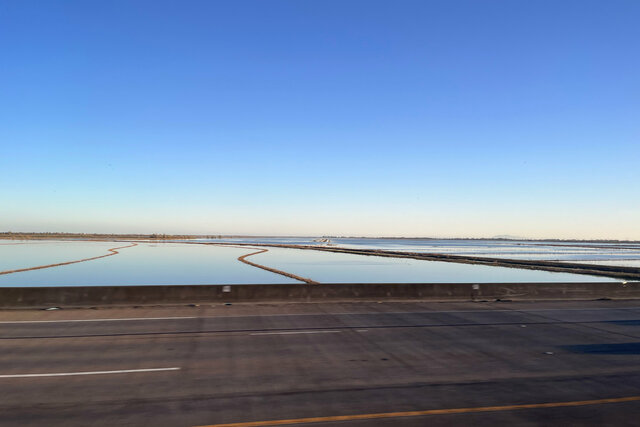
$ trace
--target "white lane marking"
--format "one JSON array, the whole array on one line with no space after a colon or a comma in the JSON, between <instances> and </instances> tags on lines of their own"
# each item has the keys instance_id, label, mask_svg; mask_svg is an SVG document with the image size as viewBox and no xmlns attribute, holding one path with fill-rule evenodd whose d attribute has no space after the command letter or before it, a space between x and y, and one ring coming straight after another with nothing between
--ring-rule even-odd
<instances>
[{"instance_id":1,"label":"white lane marking","mask_svg":"<svg viewBox=\"0 0 640 427\"><path fill-rule=\"evenodd\" d=\"M18 378L41 377L50 377L69 376L92 375L117 374L128 373L154 372L167 371L173 371L180 370L180 367L171 367L167 368L161 368L139 369L122 370L102 371L69 372L63 373L53 373L31 374L18 374L0 375L0 378Z\"/></svg>"},{"instance_id":2,"label":"white lane marking","mask_svg":"<svg viewBox=\"0 0 640 427\"><path fill-rule=\"evenodd\" d=\"M343 331L335 330L324 330L322 331L296 331L274 332L267 332L251 333L248 335L283 335L304 334L309 334L332 333L340 333Z\"/></svg>"},{"instance_id":3,"label":"white lane marking","mask_svg":"<svg viewBox=\"0 0 640 427\"><path fill-rule=\"evenodd\" d=\"M356 332L368 332L368 330L366 329L360 329L356 330Z\"/></svg>"},{"instance_id":4,"label":"white lane marking","mask_svg":"<svg viewBox=\"0 0 640 427\"><path fill-rule=\"evenodd\" d=\"M111 318L89 319L79 319L57 320L26 321L0 321L0 324L26 324L57 323L85 322L102 322L125 321L133 321L156 320L176 320L191 319L195 319L198 317L155 317L153 318Z\"/></svg>"}]
</instances>

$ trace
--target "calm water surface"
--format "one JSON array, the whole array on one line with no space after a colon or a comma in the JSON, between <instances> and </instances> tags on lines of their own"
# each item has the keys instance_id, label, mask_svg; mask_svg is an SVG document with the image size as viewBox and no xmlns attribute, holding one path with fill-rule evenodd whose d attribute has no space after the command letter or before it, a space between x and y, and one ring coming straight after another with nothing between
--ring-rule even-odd
<instances>
[{"instance_id":1,"label":"calm water surface","mask_svg":"<svg viewBox=\"0 0 640 427\"><path fill-rule=\"evenodd\" d=\"M454 283L459 282L591 282L614 281L605 277L572 274L466 264L389 258L304 250L270 248L269 252L256 255L251 259L256 262L324 283L366 282L373 283L398 282L416 283L423 282Z\"/></svg>"},{"instance_id":2,"label":"calm water surface","mask_svg":"<svg viewBox=\"0 0 640 427\"><path fill-rule=\"evenodd\" d=\"M237 262L237 257L255 251L255 249L179 243L140 243L136 246L119 250L119 254L105 258L63 266L4 275L0 275L0 286L61 286L207 284L254 284L301 283L292 279ZM365 282L438 282L443 283L466 282L556 282L608 281L603 277L441 262L399 259L269 247L269 252L253 256L252 261L324 283ZM128 242L48 241L0 241L0 271L15 269L75 260L107 254L109 248L128 245ZM470 253L500 252L493 246L474 241L472 246L456 243ZM440 252L457 246L448 240L446 245L439 246ZM509 242L507 251L514 252L513 244ZM307 244L321 244L308 239ZM388 249L390 245L385 239L384 248ZM365 239L370 248L372 239ZM261 243L271 243L266 239L261 239ZM254 242L245 238L242 243ZM427 248L423 241L419 247ZM280 239L280 243L286 243L286 239ZM299 245L304 239L296 239Z\"/></svg>"},{"instance_id":3,"label":"calm water surface","mask_svg":"<svg viewBox=\"0 0 640 427\"><path fill-rule=\"evenodd\" d=\"M111 242L64 241L20 241L0 240L0 271L19 269L32 267L38 265L45 265L58 263L108 254L108 249L116 247L129 245L131 243Z\"/></svg>"},{"instance_id":4,"label":"calm water surface","mask_svg":"<svg viewBox=\"0 0 640 427\"><path fill-rule=\"evenodd\" d=\"M470 240L371 239L336 239L336 245L353 248L375 248L400 251L428 252L457 255L532 260L555 260L562 261L595 260L640 259L640 245L612 244L541 242L512 241Z\"/></svg>"},{"instance_id":5,"label":"calm water surface","mask_svg":"<svg viewBox=\"0 0 640 427\"><path fill-rule=\"evenodd\" d=\"M605 261L640 260L640 244L618 243L559 242L500 240L448 240L426 239L385 239L363 238L331 238L329 244L333 246L358 249L376 249L396 251L407 251L484 257L535 260L580 261ZM200 240L202 241L277 244L316 245L326 245L327 243L316 242L317 238L300 238L256 238Z\"/></svg>"},{"instance_id":6,"label":"calm water surface","mask_svg":"<svg viewBox=\"0 0 640 427\"><path fill-rule=\"evenodd\" d=\"M577 263L591 264L602 265L621 266L626 267L633 267L640 268L640 260L608 260L604 261L577 261Z\"/></svg>"},{"instance_id":7,"label":"calm water surface","mask_svg":"<svg viewBox=\"0 0 640 427\"><path fill-rule=\"evenodd\" d=\"M237 257L253 251L245 249L199 245L175 244L161 244L141 244L137 246L120 250L120 254L96 260L63 266L4 275L0 275L0 286L78 286L123 285L249 284L301 283L292 279L249 266L237 261ZM71 249L67 248L68 242L46 245L53 254L71 256L62 261L85 258L86 253L76 253L76 244L71 244ZM93 256L107 253L106 248L127 245L121 243L104 245L86 241L85 245L97 244L95 250L88 251ZM37 254L30 266L40 265L44 259L47 264L53 258L45 256L38 250L42 247L38 244L33 247ZM10 264L15 265L18 260L24 266L25 256L21 254L13 260L9 259Z\"/></svg>"}]
</instances>

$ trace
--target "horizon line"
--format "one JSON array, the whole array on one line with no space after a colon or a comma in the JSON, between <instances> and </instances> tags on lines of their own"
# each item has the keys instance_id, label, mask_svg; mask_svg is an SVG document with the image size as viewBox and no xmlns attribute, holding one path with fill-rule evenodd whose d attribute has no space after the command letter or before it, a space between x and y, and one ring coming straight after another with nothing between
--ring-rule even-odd
<instances>
[{"instance_id":1,"label":"horizon line","mask_svg":"<svg viewBox=\"0 0 640 427\"><path fill-rule=\"evenodd\" d=\"M165 240L175 238L210 238L214 239L233 238L300 238L373 239L436 240L493 240L516 241L550 241L573 242L609 242L632 243L640 243L640 240L604 238L595 239L591 238L580 239L576 238L533 238L512 236L476 237L435 237L431 236L427 237L423 236L367 236L345 235L316 235L254 234L230 234L208 233L195 234L189 233L182 234L178 233L169 234L167 233L110 233L88 232L60 232L50 231L44 232L22 231L0 231L0 237L10 235L21 235L32 236L53 235L73 237L91 236L102 237L143 237L161 240Z\"/></svg>"}]
</instances>

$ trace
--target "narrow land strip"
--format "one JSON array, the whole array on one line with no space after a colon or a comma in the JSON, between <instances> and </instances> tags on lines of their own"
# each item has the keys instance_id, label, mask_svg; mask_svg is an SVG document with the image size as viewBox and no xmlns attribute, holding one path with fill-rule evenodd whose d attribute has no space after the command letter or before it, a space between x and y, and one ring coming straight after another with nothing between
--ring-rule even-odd
<instances>
[{"instance_id":1,"label":"narrow land strip","mask_svg":"<svg viewBox=\"0 0 640 427\"><path fill-rule=\"evenodd\" d=\"M0 275L3 275L16 273L35 270L55 267L73 264L83 262L90 261L115 255L119 254L118 250L132 247L137 245L137 243L133 243L130 245L124 246L107 249L110 253L108 254L77 260L70 261L59 263L38 266L12 270L0 271Z\"/></svg>"},{"instance_id":2,"label":"narrow land strip","mask_svg":"<svg viewBox=\"0 0 640 427\"><path fill-rule=\"evenodd\" d=\"M315 284L319 283L307 278L295 275L291 273L286 272L246 260L246 258L255 255L267 252L269 249L263 249L256 252L254 252L238 257L238 261L242 262L251 266L255 267L277 274L310 284Z\"/></svg>"}]
</instances>

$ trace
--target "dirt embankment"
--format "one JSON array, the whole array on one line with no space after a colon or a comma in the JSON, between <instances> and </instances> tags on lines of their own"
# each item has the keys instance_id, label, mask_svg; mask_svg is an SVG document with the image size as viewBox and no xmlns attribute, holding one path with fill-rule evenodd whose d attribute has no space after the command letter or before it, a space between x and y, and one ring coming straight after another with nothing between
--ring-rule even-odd
<instances>
[{"instance_id":1,"label":"dirt embankment","mask_svg":"<svg viewBox=\"0 0 640 427\"><path fill-rule=\"evenodd\" d=\"M255 267L274 273L310 284L316 284L318 283L310 279L299 276L286 272L272 268L256 263L246 260L246 258L255 255L269 251L266 249L262 249L255 252L244 255L237 258L239 261L249 265Z\"/></svg>"}]
</instances>

